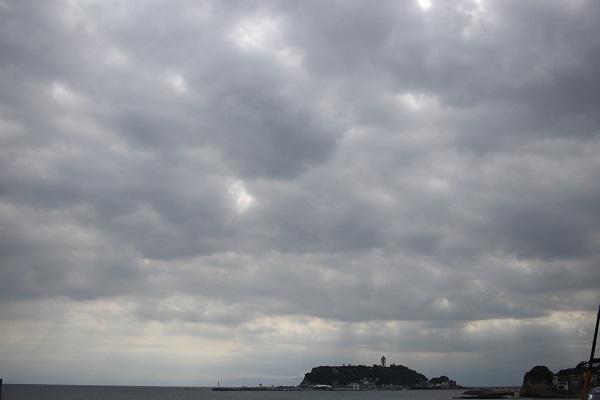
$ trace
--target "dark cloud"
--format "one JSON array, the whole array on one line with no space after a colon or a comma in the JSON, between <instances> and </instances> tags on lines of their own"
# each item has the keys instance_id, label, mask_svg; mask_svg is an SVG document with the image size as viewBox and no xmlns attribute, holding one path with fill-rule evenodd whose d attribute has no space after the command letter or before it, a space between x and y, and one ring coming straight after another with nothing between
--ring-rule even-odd
<instances>
[{"instance_id":1,"label":"dark cloud","mask_svg":"<svg viewBox=\"0 0 600 400\"><path fill-rule=\"evenodd\" d=\"M519 384L522 374L538 363L565 369L586 356L597 298L600 225L598 204L599 46L595 34L600 8L594 1L464 1L420 6L418 2L381 2L375 7L358 2L270 2L194 3L183 1L122 4L99 2L0 2L0 307L3 336L0 347L15 365L0 367L0 374L21 382L98 383L77 364L84 349L96 372L115 383L148 383L145 377L162 376L162 383L238 378L254 374L295 382L315 364L376 363L381 355L431 376L447 375L463 384ZM29 362L32 357L60 362L55 374ZM111 363L124 366L118 375L108 373Z\"/></svg>"}]
</instances>

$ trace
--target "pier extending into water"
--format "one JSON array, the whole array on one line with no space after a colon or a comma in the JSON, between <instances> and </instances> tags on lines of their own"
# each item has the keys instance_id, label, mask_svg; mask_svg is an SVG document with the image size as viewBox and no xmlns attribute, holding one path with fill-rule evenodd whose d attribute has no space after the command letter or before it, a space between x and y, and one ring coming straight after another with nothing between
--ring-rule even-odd
<instances>
[{"instance_id":1,"label":"pier extending into water","mask_svg":"<svg viewBox=\"0 0 600 400\"><path fill-rule=\"evenodd\" d=\"M214 391L298 391L303 389L296 386L262 386L254 387L249 386L229 387L223 387L220 386L211 388Z\"/></svg>"}]
</instances>

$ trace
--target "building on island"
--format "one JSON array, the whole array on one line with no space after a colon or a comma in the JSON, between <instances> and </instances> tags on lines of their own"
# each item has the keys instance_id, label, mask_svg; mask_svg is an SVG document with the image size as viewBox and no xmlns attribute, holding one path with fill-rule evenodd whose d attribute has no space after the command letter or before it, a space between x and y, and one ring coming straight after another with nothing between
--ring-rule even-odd
<instances>
[{"instance_id":1,"label":"building on island","mask_svg":"<svg viewBox=\"0 0 600 400\"><path fill-rule=\"evenodd\" d=\"M386 367L386 358L387 357L383 356L381 358L381 365L382 367Z\"/></svg>"}]
</instances>

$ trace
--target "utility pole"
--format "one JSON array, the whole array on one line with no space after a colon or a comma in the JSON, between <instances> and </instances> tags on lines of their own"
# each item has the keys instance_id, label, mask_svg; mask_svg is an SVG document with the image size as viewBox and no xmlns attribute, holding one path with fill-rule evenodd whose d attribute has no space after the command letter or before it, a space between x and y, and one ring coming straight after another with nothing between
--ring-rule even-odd
<instances>
[{"instance_id":1,"label":"utility pole","mask_svg":"<svg viewBox=\"0 0 600 400\"><path fill-rule=\"evenodd\" d=\"M594 360L596 343L598 332L600 317L600 304L599 306L595 328L595 330L592 345L589 363L588 366L588 370L585 377L584 385L582 393L582 400L584 400L589 388L590 381L592 372L593 360Z\"/></svg>"}]
</instances>

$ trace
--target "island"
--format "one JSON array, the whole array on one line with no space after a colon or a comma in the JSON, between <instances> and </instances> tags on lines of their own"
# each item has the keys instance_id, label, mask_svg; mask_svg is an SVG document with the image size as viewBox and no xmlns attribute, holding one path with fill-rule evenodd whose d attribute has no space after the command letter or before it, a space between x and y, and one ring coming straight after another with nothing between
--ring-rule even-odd
<instances>
[{"instance_id":1,"label":"island","mask_svg":"<svg viewBox=\"0 0 600 400\"><path fill-rule=\"evenodd\" d=\"M311 372L306 373L301 383L297 386L291 387L287 386L265 386L251 387L247 386L235 387L214 387L212 391L275 391L318 390L428 390L457 389L462 388L455 381L443 376L429 379L424 375L402 365L391 364L387 367L385 356L382 356L380 365L375 364L371 366L361 365L322 366L312 368Z\"/></svg>"},{"instance_id":2,"label":"island","mask_svg":"<svg viewBox=\"0 0 600 400\"><path fill-rule=\"evenodd\" d=\"M393 364L386 366L385 357L382 357L380 365L375 364L371 366L361 365L321 366L312 368L311 372L306 373L299 387L325 390L330 389L352 389L356 390L379 389L397 390L410 389L414 390L423 389L454 389L460 387L446 376L429 379L424 375L405 366Z\"/></svg>"}]
</instances>

